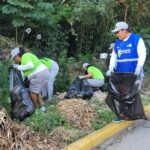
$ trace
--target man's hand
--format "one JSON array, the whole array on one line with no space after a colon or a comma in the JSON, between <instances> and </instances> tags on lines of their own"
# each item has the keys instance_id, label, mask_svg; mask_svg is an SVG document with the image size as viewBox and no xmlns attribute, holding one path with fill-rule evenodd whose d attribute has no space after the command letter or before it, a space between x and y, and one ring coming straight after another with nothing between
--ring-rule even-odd
<instances>
[{"instance_id":1,"label":"man's hand","mask_svg":"<svg viewBox=\"0 0 150 150\"><path fill-rule=\"evenodd\" d=\"M84 76L78 76L79 79L84 79Z\"/></svg>"},{"instance_id":2,"label":"man's hand","mask_svg":"<svg viewBox=\"0 0 150 150\"><path fill-rule=\"evenodd\" d=\"M135 75L139 76L142 70L142 66L137 66L134 73Z\"/></svg>"},{"instance_id":3,"label":"man's hand","mask_svg":"<svg viewBox=\"0 0 150 150\"><path fill-rule=\"evenodd\" d=\"M108 77L111 76L111 75L113 71L113 69L109 69L106 73L106 77L107 75Z\"/></svg>"},{"instance_id":4,"label":"man's hand","mask_svg":"<svg viewBox=\"0 0 150 150\"><path fill-rule=\"evenodd\" d=\"M18 69L19 65L17 64L12 64L12 68L19 70Z\"/></svg>"}]
</instances>

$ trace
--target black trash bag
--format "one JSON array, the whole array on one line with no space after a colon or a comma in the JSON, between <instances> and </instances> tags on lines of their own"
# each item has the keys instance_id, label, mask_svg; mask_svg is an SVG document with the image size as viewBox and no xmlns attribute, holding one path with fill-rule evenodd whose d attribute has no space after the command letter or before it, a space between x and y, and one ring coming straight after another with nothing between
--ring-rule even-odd
<instances>
[{"instance_id":1,"label":"black trash bag","mask_svg":"<svg viewBox=\"0 0 150 150\"><path fill-rule=\"evenodd\" d=\"M69 88L65 96L65 98L76 98L89 99L91 98L93 94L93 90L91 86L88 84L86 80L77 78L76 77L76 81L75 79Z\"/></svg>"},{"instance_id":2,"label":"black trash bag","mask_svg":"<svg viewBox=\"0 0 150 150\"><path fill-rule=\"evenodd\" d=\"M146 119L146 118L141 100L141 98L139 94L139 85L140 87L139 81L136 76L132 73L113 73L109 80L108 93L108 94L105 100L107 105L109 106L111 110L115 113L117 117L127 120L142 119Z\"/></svg>"},{"instance_id":3,"label":"black trash bag","mask_svg":"<svg viewBox=\"0 0 150 150\"><path fill-rule=\"evenodd\" d=\"M30 82L30 80L28 80L27 76L24 81L22 82L24 82L24 86L27 88L29 88Z\"/></svg>"},{"instance_id":4,"label":"black trash bag","mask_svg":"<svg viewBox=\"0 0 150 150\"><path fill-rule=\"evenodd\" d=\"M25 88L20 71L19 71L15 69L11 68L9 69L10 75L10 90L11 106L11 115L12 119L16 119L22 121L27 117L31 115L35 110L33 103L30 97L27 89Z\"/></svg>"},{"instance_id":5,"label":"black trash bag","mask_svg":"<svg viewBox=\"0 0 150 150\"><path fill-rule=\"evenodd\" d=\"M109 93L111 93L116 100L121 101L125 101L127 103L133 103L135 99L131 98L134 96L138 93L139 93L139 85L140 87L139 81L137 77L137 76L132 73L113 73L111 77L109 79L108 89Z\"/></svg>"}]
</instances>

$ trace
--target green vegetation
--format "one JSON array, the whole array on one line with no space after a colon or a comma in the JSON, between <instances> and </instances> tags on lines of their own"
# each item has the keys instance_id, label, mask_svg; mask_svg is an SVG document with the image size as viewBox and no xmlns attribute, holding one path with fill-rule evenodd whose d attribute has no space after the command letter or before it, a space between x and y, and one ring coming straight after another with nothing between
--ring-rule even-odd
<instances>
[{"instance_id":1,"label":"green vegetation","mask_svg":"<svg viewBox=\"0 0 150 150\"><path fill-rule=\"evenodd\" d=\"M143 95L141 95L143 105L149 105L150 103L150 98L146 97Z\"/></svg>"},{"instance_id":2,"label":"green vegetation","mask_svg":"<svg viewBox=\"0 0 150 150\"><path fill-rule=\"evenodd\" d=\"M61 117L58 112L55 106L53 105L49 105L47 108L47 112L45 113L41 113L40 110L37 109L34 114L30 117L29 117L22 123L24 124L31 127L33 130L37 131L50 132L50 131L58 126L62 126L67 127L67 123L64 118Z\"/></svg>"},{"instance_id":3,"label":"green vegetation","mask_svg":"<svg viewBox=\"0 0 150 150\"><path fill-rule=\"evenodd\" d=\"M144 39L147 49L147 57L145 65L145 75L150 77L150 29L149 25L150 15L150 0L71 0L67 1L63 0L12 0L3 0L0 4L0 20L1 26L0 31L0 35L15 39L15 46L22 45L27 48L40 57L48 57L57 61L60 67L59 73L55 83L55 91L60 92L65 92L71 83L81 71L81 65L86 62L88 62L95 65L103 70L104 74L107 68L107 62L101 62L98 55L103 52L110 53L109 45L115 41L115 36L110 32L116 22L124 20L127 21L131 28L131 32L138 33ZM23 123L24 124L31 127L36 131L49 132L55 128L63 126L65 131L65 129L72 129L71 125L60 115L56 107L57 102L53 101L51 104L47 106L47 113L41 113L37 110L32 116L26 119ZM6 61L1 57L0 68L0 105L4 106L10 112L9 93L9 71L8 71L10 60ZM99 129L112 121L114 114L105 106L105 102L97 100L93 102L88 102L92 105L95 105L97 114L96 118L93 122L93 129L95 130ZM75 129L76 134L72 135L71 141L83 136L86 133ZM143 104L149 104L149 99L142 96ZM0 51L5 50L5 45L0 42ZM8 49L13 48L5 42ZM26 31L29 27L31 29L30 33Z\"/></svg>"},{"instance_id":4,"label":"green vegetation","mask_svg":"<svg viewBox=\"0 0 150 150\"><path fill-rule=\"evenodd\" d=\"M112 121L115 116L113 112L112 114L112 111L110 109L106 110L108 109L104 110L99 109L97 110L98 116L93 123L93 126L94 130L97 130L112 122Z\"/></svg>"},{"instance_id":5,"label":"green vegetation","mask_svg":"<svg viewBox=\"0 0 150 150\"><path fill-rule=\"evenodd\" d=\"M8 83L9 79L9 68L8 70L10 62L5 62L5 65L3 65L3 62L0 62L0 106L3 106L9 110L10 108L8 107L10 107L8 103L9 99L8 100L9 96L9 81Z\"/></svg>"},{"instance_id":6,"label":"green vegetation","mask_svg":"<svg viewBox=\"0 0 150 150\"><path fill-rule=\"evenodd\" d=\"M15 0L8 0L6 1L0 2L0 21L2 25L0 30L0 34L7 36L11 38L15 38L16 45L22 45L29 48L32 52L37 54L40 57L49 57L57 61L60 66L60 70L57 82L55 88L59 91L65 91L72 80L72 77L69 76L70 74L67 69L72 65L80 66L82 63L87 61L91 63L96 65L99 58L99 53L105 52L109 53L112 51L108 50L109 44L115 42L115 36L110 32L114 25L117 21L126 20L129 24L131 28L131 31L140 34L143 38L146 44L147 50L147 58L145 68L146 75L149 75L150 70L148 66L150 65L150 52L150 37L149 35L150 31L149 24L148 20L150 19L150 2L147 0L99 0L80 0L62 1L52 0L54 1L46 0L37 0L31 1L21 0L23 1ZM32 29L30 33L25 30L29 28ZM92 57L95 57L97 61L93 61ZM71 63L70 57L74 59ZM103 67L98 65L99 66L103 71ZM40 34L41 38L37 38ZM63 81L61 80L63 77Z\"/></svg>"}]
</instances>

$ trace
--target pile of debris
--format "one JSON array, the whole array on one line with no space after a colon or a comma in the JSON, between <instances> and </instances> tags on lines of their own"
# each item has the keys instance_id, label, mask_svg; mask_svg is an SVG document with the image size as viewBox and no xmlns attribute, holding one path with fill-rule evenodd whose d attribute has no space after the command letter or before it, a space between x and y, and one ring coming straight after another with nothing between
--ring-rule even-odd
<instances>
[{"instance_id":1,"label":"pile of debris","mask_svg":"<svg viewBox=\"0 0 150 150\"><path fill-rule=\"evenodd\" d=\"M35 150L33 149L40 150L42 149L47 150L59 150L63 149L66 145L66 141L63 141L61 138L61 143L60 141L60 137L58 137L58 133L57 130L53 131L51 134L47 134L38 132L31 131L30 128L24 126L12 121L7 114L4 108L0 108L0 149L3 150ZM62 135L60 136L62 137Z\"/></svg>"},{"instance_id":2,"label":"pile of debris","mask_svg":"<svg viewBox=\"0 0 150 150\"><path fill-rule=\"evenodd\" d=\"M94 109L94 108L89 105L85 100L79 99L68 99L64 100L58 103L58 110L60 111L61 115L65 117L70 124L78 129L81 129L87 131L85 130L89 131L92 130L92 122L97 115L97 114Z\"/></svg>"},{"instance_id":3,"label":"pile of debris","mask_svg":"<svg viewBox=\"0 0 150 150\"><path fill-rule=\"evenodd\" d=\"M94 95L92 96L90 101L97 99L101 100L101 101L105 100L105 99L107 95L107 93L105 92L103 92L99 90L100 91L96 91L92 94Z\"/></svg>"}]
</instances>

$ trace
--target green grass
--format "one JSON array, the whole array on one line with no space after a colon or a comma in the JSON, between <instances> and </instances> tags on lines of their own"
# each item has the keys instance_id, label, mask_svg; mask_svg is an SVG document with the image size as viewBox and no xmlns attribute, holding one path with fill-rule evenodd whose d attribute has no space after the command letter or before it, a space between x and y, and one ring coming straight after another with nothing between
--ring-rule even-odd
<instances>
[{"instance_id":1,"label":"green grass","mask_svg":"<svg viewBox=\"0 0 150 150\"><path fill-rule=\"evenodd\" d=\"M97 110L97 114L98 114L96 118L93 123L93 126L94 130L97 130L104 127L106 125L112 122L112 118L113 119L115 115L114 114L111 110L99 110L101 109Z\"/></svg>"},{"instance_id":2,"label":"green grass","mask_svg":"<svg viewBox=\"0 0 150 150\"><path fill-rule=\"evenodd\" d=\"M150 98L148 98L143 95L141 95L141 97L143 105L150 105Z\"/></svg>"},{"instance_id":3,"label":"green grass","mask_svg":"<svg viewBox=\"0 0 150 150\"><path fill-rule=\"evenodd\" d=\"M65 120L59 113L54 105L48 105L47 107L47 111L45 112L39 112L41 111L37 109L34 114L30 117L26 118L22 123L26 125L26 126L30 126L32 129L36 131L49 132L53 129L59 126L63 126L67 127L69 126L67 122Z\"/></svg>"}]
</instances>

